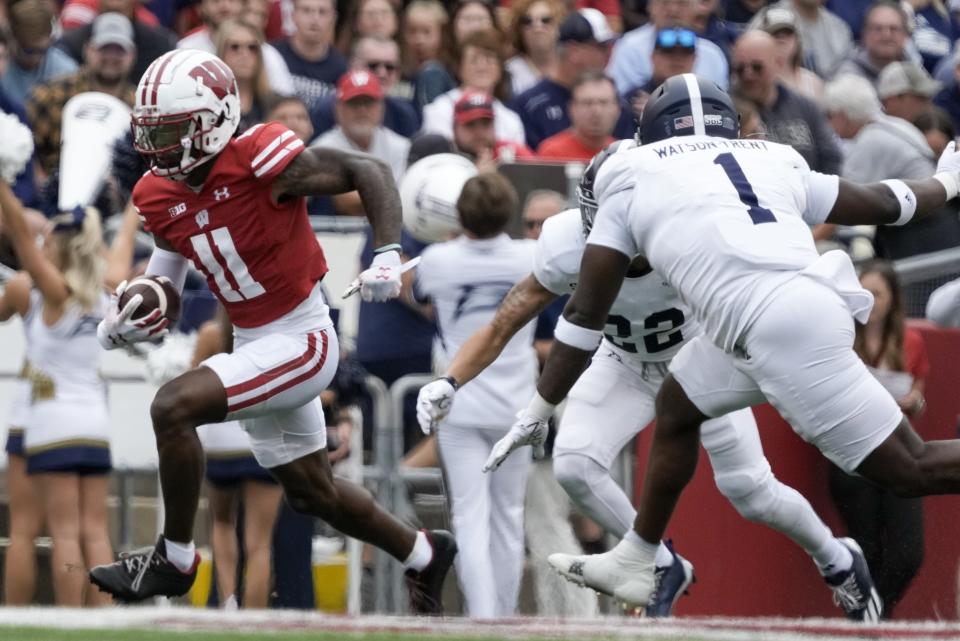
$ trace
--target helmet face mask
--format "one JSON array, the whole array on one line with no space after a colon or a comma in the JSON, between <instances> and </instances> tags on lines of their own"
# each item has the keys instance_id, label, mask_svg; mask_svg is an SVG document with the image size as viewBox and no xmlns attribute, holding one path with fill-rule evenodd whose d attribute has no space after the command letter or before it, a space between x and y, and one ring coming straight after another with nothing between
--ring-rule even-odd
<instances>
[{"instance_id":1,"label":"helmet face mask","mask_svg":"<svg viewBox=\"0 0 960 641\"><path fill-rule=\"evenodd\" d=\"M613 142L594 156L585 169L576 188L579 209L581 216L584 235L588 235L592 229L599 205L594 190L596 178L603 163L609 158L619 151L637 147L638 143L633 139L626 139Z\"/></svg>"},{"instance_id":2,"label":"helmet face mask","mask_svg":"<svg viewBox=\"0 0 960 641\"><path fill-rule=\"evenodd\" d=\"M232 71L215 55L195 50L176 50L159 57L144 73L137 90L137 98L131 121L135 149L142 155L155 175L183 181L193 169L218 155L226 146L238 127L240 112L239 95Z\"/></svg>"}]
</instances>

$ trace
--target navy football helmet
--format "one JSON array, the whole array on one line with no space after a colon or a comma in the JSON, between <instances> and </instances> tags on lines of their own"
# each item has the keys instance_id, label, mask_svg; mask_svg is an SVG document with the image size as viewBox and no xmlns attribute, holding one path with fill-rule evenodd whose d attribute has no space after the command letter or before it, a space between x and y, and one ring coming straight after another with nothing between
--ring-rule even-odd
<instances>
[{"instance_id":1,"label":"navy football helmet","mask_svg":"<svg viewBox=\"0 0 960 641\"><path fill-rule=\"evenodd\" d=\"M631 139L624 139L613 142L594 156L582 174L576 190L579 208L583 223L584 235L589 234L597 212L598 204L594 191L595 180L602 164L611 156L622 149L637 147L636 141Z\"/></svg>"},{"instance_id":2,"label":"navy football helmet","mask_svg":"<svg viewBox=\"0 0 960 641\"><path fill-rule=\"evenodd\" d=\"M652 93L641 114L637 132L641 144L648 144L676 136L693 135L706 135L733 139L739 137L739 116L729 95L714 82L689 73L670 77Z\"/></svg>"}]
</instances>

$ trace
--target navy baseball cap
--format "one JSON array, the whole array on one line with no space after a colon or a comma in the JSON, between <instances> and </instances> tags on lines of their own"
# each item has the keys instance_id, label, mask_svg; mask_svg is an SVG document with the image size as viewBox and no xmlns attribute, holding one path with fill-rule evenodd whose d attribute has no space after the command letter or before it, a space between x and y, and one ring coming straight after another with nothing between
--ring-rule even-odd
<instances>
[{"instance_id":1,"label":"navy baseball cap","mask_svg":"<svg viewBox=\"0 0 960 641\"><path fill-rule=\"evenodd\" d=\"M614 40L616 36L607 23L605 16L598 10L590 8L585 8L569 14L562 24L559 31L559 42L571 42L605 44Z\"/></svg>"}]
</instances>

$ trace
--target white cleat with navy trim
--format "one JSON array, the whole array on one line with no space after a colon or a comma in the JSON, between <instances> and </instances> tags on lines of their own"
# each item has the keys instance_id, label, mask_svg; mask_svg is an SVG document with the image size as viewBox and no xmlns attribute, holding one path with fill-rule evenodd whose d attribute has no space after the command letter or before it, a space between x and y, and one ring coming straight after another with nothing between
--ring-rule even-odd
<instances>
[{"instance_id":1,"label":"white cleat with navy trim","mask_svg":"<svg viewBox=\"0 0 960 641\"><path fill-rule=\"evenodd\" d=\"M573 555L556 553L549 556L548 561L552 567L568 580L580 586L587 587L620 600L630 608L647 606L655 587L655 569L654 558L644 559L628 541L622 540L618 545L606 553L594 555Z\"/></svg>"},{"instance_id":2,"label":"white cleat with navy trim","mask_svg":"<svg viewBox=\"0 0 960 641\"><path fill-rule=\"evenodd\" d=\"M825 577L827 583L833 592L834 602L843 609L848 619L869 623L878 623L882 613L882 601L874 585L866 560L860 547L856 541L851 538L839 538L839 542L849 549L853 557L853 562L850 569Z\"/></svg>"}]
</instances>

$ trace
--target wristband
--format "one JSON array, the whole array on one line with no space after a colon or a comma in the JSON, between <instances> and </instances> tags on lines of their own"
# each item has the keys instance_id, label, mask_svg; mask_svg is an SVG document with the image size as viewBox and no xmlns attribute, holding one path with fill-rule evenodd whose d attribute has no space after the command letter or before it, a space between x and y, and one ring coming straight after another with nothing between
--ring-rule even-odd
<instances>
[{"instance_id":1,"label":"wristband","mask_svg":"<svg viewBox=\"0 0 960 641\"><path fill-rule=\"evenodd\" d=\"M917 200L915 193L901 180L891 179L880 181L891 190L897 199L900 207L900 215L897 221L888 224L894 226L900 226L905 224L911 220L916 210Z\"/></svg>"},{"instance_id":2,"label":"wristband","mask_svg":"<svg viewBox=\"0 0 960 641\"><path fill-rule=\"evenodd\" d=\"M380 247L373 250L373 254L375 255L391 251L397 251L398 253L402 251L402 246L398 243L392 243Z\"/></svg>"},{"instance_id":3,"label":"wristband","mask_svg":"<svg viewBox=\"0 0 960 641\"><path fill-rule=\"evenodd\" d=\"M460 385L457 381L453 376L448 375L446 376L442 376L437 380L444 380L448 382L452 386L455 392L460 389Z\"/></svg>"},{"instance_id":4,"label":"wristband","mask_svg":"<svg viewBox=\"0 0 960 641\"><path fill-rule=\"evenodd\" d=\"M554 338L570 346L584 351L593 352L599 345L602 338L602 331L590 329L569 322L561 315L557 322L554 332Z\"/></svg>"},{"instance_id":5,"label":"wristband","mask_svg":"<svg viewBox=\"0 0 960 641\"><path fill-rule=\"evenodd\" d=\"M956 197L960 191L960 181L957 176L951 173L943 172L939 172L932 177L939 181L944 187L946 191L946 200L949 201Z\"/></svg>"},{"instance_id":6,"label":"wristband","mask_svg":"<svg viewBox=\"0 0 960 641\"><path fill-rule=\"evenodd\" d=\"M553 413L556 405L547 401L536 391L526 410L527 416L535 418L545 422L549 420Z\"/></svg>"}]
</instances>

